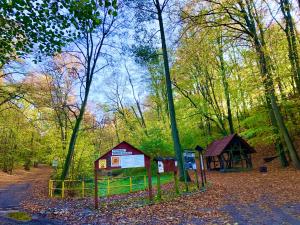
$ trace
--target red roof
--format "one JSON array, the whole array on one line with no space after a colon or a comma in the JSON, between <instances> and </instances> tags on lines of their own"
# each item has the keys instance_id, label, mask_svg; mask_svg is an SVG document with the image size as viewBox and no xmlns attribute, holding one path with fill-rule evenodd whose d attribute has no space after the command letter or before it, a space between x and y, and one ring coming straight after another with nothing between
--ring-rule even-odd
<instances>
[{"instance_id":1,"label":"red roof","mask_svg":"<svg viewBox=\"0 0 300 225\"><path fill-rule=\"evenodd\" d=\"M115 149L122 148L127 149L133 151L133 154L141 154L145 155L145 157L150 159L150 156L146 154L142 151L138 149L132 145L125 141L123 141L117 145L101 156L95 161L99 161L99 160L112 155L111 151Z\"/></svg>"},{"instance_id":2,"label":"red roof","mask_svg":"<svg viewBox=\"0 0 300 225\"><path fill-rule=\"evenodd\" d=\"M225 137L219 140L214 141L210 144L207 147L205 156L217 156L219 155L229 146L233 139L237 138L240 139L242 146L250 153L254 153L256 152L246 141L236 134L232 134L230 135Z\"/></svg>"}]
</instances>

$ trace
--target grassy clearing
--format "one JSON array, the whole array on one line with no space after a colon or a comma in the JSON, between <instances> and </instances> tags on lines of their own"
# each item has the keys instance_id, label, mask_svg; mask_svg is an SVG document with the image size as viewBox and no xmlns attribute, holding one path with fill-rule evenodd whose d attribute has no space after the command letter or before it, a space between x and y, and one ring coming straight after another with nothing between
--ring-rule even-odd
<instances>
[{"instance_id":1,"label":"grassy clearing","mask_svg":"<svg viewBox=\"0 0 300 225\"><path fill-rule=\"evenodd\" d=\"M27 222L31 220L32 219L30 215L28 213L24 212L11 212L7 214L7 217L12 219L24 222Z\"/></svg>"},{"instance_id":2,"label":"grassy clearing","mask_svg":"<svg viewBox=\"0 0 300 225\"><path fill-rule=\"evenodd\" d=\"M104 196L118 194L124 194L128 193L133 192L144 190L149 187L148 186L148 178L146 175L146 183L144 179L144 176L133 176L131 177L132 187L130 191L130 177L123 177L111 178L110 177L109 182L107 178L100 180L99 181L98 186L99 190L99 194L100 196ZM161 176L161 184L164 184L173 181L173 175L171 174L164 174L162 175ZM157 184L157 178L156 176L152 176L152 184L154 188ZM94 184L91 182L92 183L87 183L87 187L92 188L94 188Z\"/></svg>"},{"instance_id":3,"label":"grassy clearing","mask_svg":"<svg viewBox=\"0 0 300 225\"><path fill-rule=\"evenodd\" d=\"M98 193L101 198L105 196L123 194L135 192L145 190L148 188L148 177L143 175L136 175L138 176L124 177L123 176L117 177L104 177L98 180ZM74 182L65 182L65 196L75 196L79 197L82 196L82 181L76 181ZM94 196L94 181L91 179L85 182L84 187L85 191L84 196ZM173 174L162 174L161 177L161 185L168 183L173 181ZM152 186L155 187L157 186L157 177L152 175ZM61 193L55 193L55 196L61 196ZM56 183L53 185L56 186Z\"/></svg>"}]
</instances>

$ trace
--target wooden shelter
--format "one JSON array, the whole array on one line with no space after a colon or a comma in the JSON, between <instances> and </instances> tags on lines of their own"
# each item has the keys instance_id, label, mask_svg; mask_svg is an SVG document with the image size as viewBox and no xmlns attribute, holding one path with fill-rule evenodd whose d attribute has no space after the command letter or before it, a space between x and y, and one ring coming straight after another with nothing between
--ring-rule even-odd
<instances>
[{"instance_id":1,"label":"wooden shelter","mask_svg":"<svg viewBox=\"0 0 300 225\"><path fill-rule=\"evenodd\" d=\"M207 168L210 170L214 169L224 171L230 169L237 168L252 168L251 154L256 152L246 141L236 134L232 134L223 138L219 140L214 141L207 147L205 155L207 163Z\"/></svg>"}]
</instances>

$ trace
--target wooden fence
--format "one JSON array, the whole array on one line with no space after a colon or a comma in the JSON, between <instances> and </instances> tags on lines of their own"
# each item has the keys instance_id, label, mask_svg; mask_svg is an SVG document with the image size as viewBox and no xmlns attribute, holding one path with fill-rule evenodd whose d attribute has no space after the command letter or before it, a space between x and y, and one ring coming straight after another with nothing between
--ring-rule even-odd
<instances>
[{"instance_id":1,"label":"wooden fence","mask_svg":"<svg viewBox=\"0 0 300 225\"><path fill-rule=\"evenodd\" d=\"M147 190L147 182L146 175L142 176L126 177L106 178L102 178L97 181L102 183L102 185L99 185L99 190L103 190L106 194L106 197L114 193L111 192L119 188L128 188L130 193L135 191L135 187L139 188L138 190ZM92 183L84 180L49 180L48 188L49 192L49 197L58 197L65 198L66 192L71 191L80 192L80 197L85 198L87 190L94 190L94 184L91 188L86 185ZM142 182L134 183L133 180L137 178L140 178L143 177ZM55 196L54 191L58 190L60 194ZM61 185L55 185L59 183Z\"/></svg>"}]
</instances>

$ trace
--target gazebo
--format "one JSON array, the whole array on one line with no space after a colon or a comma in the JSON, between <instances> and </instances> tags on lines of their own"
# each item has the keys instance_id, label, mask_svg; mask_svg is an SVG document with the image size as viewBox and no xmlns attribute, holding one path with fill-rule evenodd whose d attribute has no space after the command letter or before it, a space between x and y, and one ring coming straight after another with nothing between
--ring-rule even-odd
<instances>
[{"instance_id":1,"label":"gazebo","mask_svg":"<svg viewBox=\"0 0 300 225\"><path fill-rule=\"evenodd\" d=\"M208 145L205 155L207 164L207 168L210 170L218 170L223 171L232 169L237 168L252 168L251 154L257 152L242 138L238 134L233 134L223 138L219 140L214 141Z\"/></svg>"}]
</instances>

